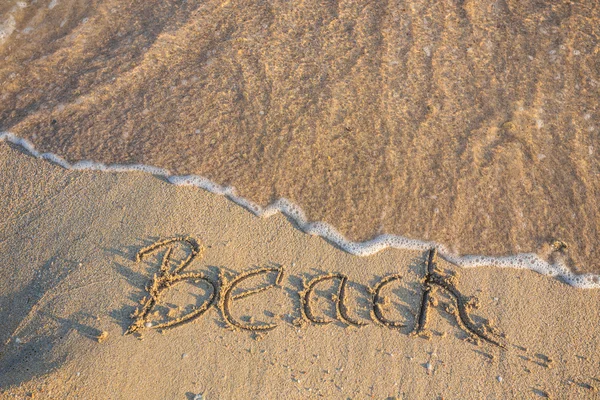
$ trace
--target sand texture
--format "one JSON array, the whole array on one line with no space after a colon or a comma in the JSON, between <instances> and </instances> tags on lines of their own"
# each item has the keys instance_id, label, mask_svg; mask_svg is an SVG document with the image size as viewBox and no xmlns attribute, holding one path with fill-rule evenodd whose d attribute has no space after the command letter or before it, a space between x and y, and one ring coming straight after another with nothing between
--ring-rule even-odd
<instances>
[{"instance_id":1,"label":"sand texture","mask_svg":"<svg viewBox=\"0 0 600 400\"><path fill-rule=\"evenodd\" d=\"M558 242L568 264L577 271L600 271L600 205L599 119L600 79L600 6L598 1L373 1L120 1L40 0L35 3L4 1L0 6L3 35L0 39L0 129L31 140L40 150L54 152L72 161L87 159L109 163L141 163L166 168L177 174L195 173L237 188L240 194L263 205L283 196L300 205L312 220L325 220L356 241L385 232L444 243L457 253L495 255L534 251L549 259Z\"/></svg>"},{"instance_id":2,"label":"sand texture","mask_svg":"<svg viewBox=\"0 0 600 400\"><path fill-rule=\"evenodd\" d=\"M582 290L530 271L493 268L458 269L439 259L434 273L458 292L461 301L434 283L425 329L430 337L410 335L419 319L428 253L387 250L370 257L355 257L339 250L318 237L301 233L281 214L262 220L223 197L196 188L175 186L149 174L70 171L32 157L7 144L0 144L0 319L0 398L73 399L192 399L202 392L205 399L403 398L488 399L523 398L593 398L598 396L600 361L600 298L596 290ZM468 329L454 317L461 303L475 295L480 308L465 308L471 325L504 347L482 340L471 342ZM152 282L169 282L134 333L124 334L137 321L131 316L148 297ZM309 316L303 314L303 286L326 274L347 275L345 294L340 292L340 279L319 282L310 296ZM205 249L188 259L196 249L180 241L142 250L151 244L173 237L191 237ZM384 277L401 275L378 292L382 325L372 311L373 292ZM145 325L163 324L197 311L202 314L195 320L161 331ZM202 308L212 300L211 283L215 281L216 297L207 310ZM244 271L260 271L242 282ZM345 308L335 306L343 297ZM169 273L160 274L161 263Z\"/></svg>"}]
</instances>

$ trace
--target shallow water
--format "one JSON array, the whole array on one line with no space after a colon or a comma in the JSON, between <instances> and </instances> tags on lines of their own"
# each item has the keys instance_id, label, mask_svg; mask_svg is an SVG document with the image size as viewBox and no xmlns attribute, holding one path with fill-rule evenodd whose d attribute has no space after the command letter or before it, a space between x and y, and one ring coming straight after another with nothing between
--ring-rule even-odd
<instances>
[{"instance_id":1,"label":"shallow water","mask_svg":"<svg viewBox=\"0 0 600 400\"><path fill-rule=\"evenodd\" d=\"M72 162L82 160L121 164L136 163L165 168L176 175L193 174L204 176L219 184L236 186L238 195L264 206L283 196L301 207L309 220L326 221L352 240L365 240L384 232L444 244L455 254L501 255L534 252L552 262L562 259L577 272L600 271L598 260L600 178L598 105L600 97L599 6L591 2L543 4L535 1L477 2L289 2L136 1L126 5L116 1L45 1L0 4L0 25L6 34L0 38L0 131L8 131Z\"/></svg>"}]
</instances>

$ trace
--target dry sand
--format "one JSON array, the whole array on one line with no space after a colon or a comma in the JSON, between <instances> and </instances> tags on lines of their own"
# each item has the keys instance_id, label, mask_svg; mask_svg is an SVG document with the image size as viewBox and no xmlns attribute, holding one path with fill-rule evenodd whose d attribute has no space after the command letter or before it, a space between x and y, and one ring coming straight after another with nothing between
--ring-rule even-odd
<instances>
[{"instance_id":1,"label":"dry sand","mask_svg":"<svg viewBox=\"0 0 600 400\"><path fill-rule=\"evenodd\" d=\"M438 289L429 312L430 339L411 336L422 293L426 254L390 249L364 259L344 253L318 237L303 234L281 215L261 220L225 198L195 188L174 186L155 176L142 173L73 172L32 157L5 143L0 146L0 351L0 385L2 398L34 398L191 399L202 392L205 399L406 398L480 399L529 398L592 398L598 396L600 361L600 297L598 291L576 289L557 280L528 271L491 268L460 270L439 259L437 273L456 276L456 288L465 296L477 296L481 307L469 312L475 325L491 324L505 348L483 342L475 345L443 306L451 300ZM202 272L213 281L221 270L231 278L241 272L264 266L286 266L280 287L232 302L231 316L245 324L278 324L265 335L230 329L219 306L213 306L195 321L162 332L142 327L142 335L124 335L153 275L158 272L161 251L136 263L136 254L144 247L164 238L190 235L205 245L204 257L194 260L185 271ZM370 324L361 328L348 327L339 321L326 325L298 324L302 281L328 272L348 275L348 311L352 318ZM174 317L179 305L186 312L203 303L206 285L181 284L172 287L153 311L158 311L152 323ZM369 296L366 289L393 272L404 278L385 289L384 315L407 325L396 330L374 324L368 310ZM331 297L337 286L326 282L315 291L315 314L335 318ZM274 282L274 274L241 285L248 289ZM173 261L185 257L184 247L174 246Z\"/></svg>"},{"instance_id":2,"label":"dry sand","mask_svg":"<svg viewBox=\"0 0 600 400\"><path fill-rule=\"evenodd\" d=\"M264 205L282 196L300 205L313 220L325 220L353 239L365 239L384 232L445 243L456 252L495 255L535 251L546 257L549 243L559 239L568 245L569 265L579 271L600 271L600 204L599 122L600 76L600 6L598 1L477 0L459 1L275 1L41 0L34 2L11 0L0 3L0 21L6 36L0 39L0 129L31 140L39 149L56 153L71 161L87 159L104 162L141 163L167 168L176 173L196 173L221 184L233 184L241 195Z\"/></svg>"}]
</instances>

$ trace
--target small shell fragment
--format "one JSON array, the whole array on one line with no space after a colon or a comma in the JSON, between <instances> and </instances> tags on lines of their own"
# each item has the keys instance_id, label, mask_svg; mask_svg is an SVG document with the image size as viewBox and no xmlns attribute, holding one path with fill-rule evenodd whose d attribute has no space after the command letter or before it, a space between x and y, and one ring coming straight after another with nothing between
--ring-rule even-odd
<instances>
[{"instance_id":1,"label":"small shell fragment","mask_svg":"<svg viewBox=\"0 0 600 400\"><path fill-rule=\"evenodd\" d=\"M108 337L108 335L109 335L107 331L102 331L96 338L97 342L100 343L104 342Z\"/></svg>"}]
</instances>

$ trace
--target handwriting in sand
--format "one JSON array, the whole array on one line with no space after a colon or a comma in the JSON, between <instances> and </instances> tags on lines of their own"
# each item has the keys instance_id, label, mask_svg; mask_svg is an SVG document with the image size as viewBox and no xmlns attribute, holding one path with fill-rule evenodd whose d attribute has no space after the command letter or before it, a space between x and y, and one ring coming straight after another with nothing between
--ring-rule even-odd
<instances>
[{"instance_id":1,"label":"handwriting in sand","mask_svg":"<svg viewBox=\"0 0 600 400\"><path fill-rule=\"evenodd\" d=\"M278 327L276 323L253 323L235 319L231 311L236 300L281 287L285 273L284 266L277 266L257 268L242 272L229 279L223 275L215 281L208 278L201 272L184 272L193 261L202 259L205 249L198 241L190 237L175 237L156 242L140 250L136 256L136 261L141 262L149 255L164 250L159 271L153 277L147 288L147 295L132 316L134 320L126 333L140 332L145 329L168 329L190 322L202 316L213 306L219 310L226 324L234 329L256 332L268 332ZM419 309L412 333L416 335L426 334L428 314L434 302L433 289L441 289L454 300L456 307L448 307L446 311L454 316L459 327L476 342L483 341L496 346L504 347L499 335L495 333L486 325L479 326L471 320L469 313L476 305L474 299L463 296L457 288L456 277L447 277L436 271L436 249L428 250ZM305 284L303 290L299 293L301 321L297 325L309 323L321 325L332 323L335 319L345 324L358 327L367 326L368 322L358 320L351 316L347 304L348 277L340 273L325 273L317 276ZM154 308L161 303L162 296L175 285L188 281L205 284L209 289L209 294L198 307L187 313L160 323L150 323L150 317ZM403 322L389 319L386 315L384 307L386 297L381 295L384 287L402 279L401 274L392 274L381 278L373 288L369 288L371 321L381 326L392 329L398 329L406 326ZM315 289L325 281L338 281L337 292L330 299L335 305L336 319L320 316L314 306ZM262 275L272 278L272 282L254 289L239 291L240 284L248 279ZM177 263L171 259L175 246L184 246L187 250L187 257Z\"/></svg>"}]
</instances>

